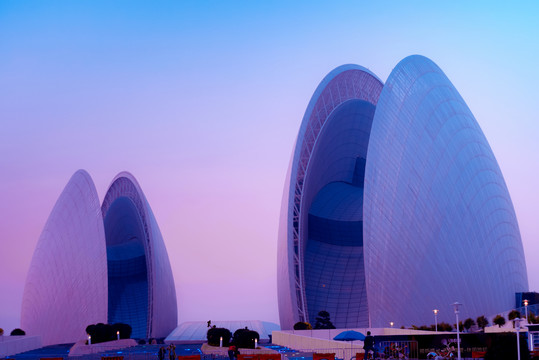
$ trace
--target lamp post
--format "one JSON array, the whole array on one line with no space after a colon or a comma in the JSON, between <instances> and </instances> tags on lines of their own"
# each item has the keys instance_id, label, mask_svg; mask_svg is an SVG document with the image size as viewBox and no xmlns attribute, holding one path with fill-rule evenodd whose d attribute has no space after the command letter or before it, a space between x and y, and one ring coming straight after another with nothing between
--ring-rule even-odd
<instances>
[{"instance_id":1,"label":"lamp post","mask_svg":"<svg viewBox=\"0 0 539 360\"><path fill-rule=\"evenodd\" d=\"M524 301L523 299L523 301L525 308L525 315L526 323L528 323L528 313L527 309L529 302L526 298Z\"/></svg>"},{"instance_id":2,"label":"lamp post","mask_svg":"<svg viewBox=\"0 0 539 360\"><path fill-rule=\"evenodd\" d=\"M438 309L434 309L433 312L434 312L435 320L435 330L437 333L437 314L439 311Z\"/></svg>"},{"instance_id":3,"label":"lamp post","mask_svg":"<svg viewBox=\"0 0 539 360\"><path fill-rule=\"evenodd\" d=\"M460 341L460 333L458 316L459 312L459 307L463 304L456 302L451 305L454 307L454 311L456 316L456 320L457 338L457 342L458 356L458 360L461 360Z\"/></svg>"},{"instance_id":4,"label":"lamp post","mask_svg":"<svg viewBox=\"0 0 539 360\"><path fill-rule=\"evenodd\" d=\"M519 343L520 335L520 322L524 319L516 318L513 320L515 325L517 338L517 359L520 360L520 341Z\"/></svg>"},{"instance_id":5,"label":"lamp post","mask_svg":"<svg viewBox=\"0 0 539 360\"><path fill-rule=\"evenodd\" d=\"M394 322L390 322L390 327L392 328L394 324Z\"/></svg>"}]
</instances>

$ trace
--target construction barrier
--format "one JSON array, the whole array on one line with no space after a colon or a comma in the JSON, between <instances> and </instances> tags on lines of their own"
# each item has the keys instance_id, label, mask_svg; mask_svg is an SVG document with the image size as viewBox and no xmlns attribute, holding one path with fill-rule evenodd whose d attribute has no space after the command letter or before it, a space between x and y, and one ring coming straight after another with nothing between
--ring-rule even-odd
<instances>
[{"instance_id":1,"label":"construction barrier","mask_svg":"<svg viewBox=\"0 0 539 360\"><path fill-rule=\"evenodd\" d=\"M178 358L178 360L201 360L201 356L199 355L179 355Z\"/></svg>"},{"instance_id":2,"label":"construction barrier","mask_svg":"<svg viewBox=\"0 0 539 360\"><path fill-rule=\"evenodd\" d=\"M259 355L257 354L241 354L237 355L237 360L259 360Z\"/></svg>"},{"instance_id":3,"label":"construction barrier","mask_svg":"<svg viewBox=\"0 0 539 360\"><path fill-rule=\"evenodd\" d=\"M259 354L258 357L259 360L281 360L281 355L277 353L278 354Z\"/></svg>"},{"instance_id":4,"label":"construction barrier","mask_svg":"<svg viewBox=\"0 0 539 360\"><path fill-rule=\"evenodd\" d=\"M313 360L335 360L335 353L313 353Z\"/></svg>"},{"instance_id":5,"label":"construction barrier","mask_svg":"<svg viewBox=\"0 0 539 360\"><path fill-rule=\"evenodd\" d=\"M484 358L486 353L486 351L472 351L472 358L476 359L477 358Z\"/></svg>"}]
</instances>

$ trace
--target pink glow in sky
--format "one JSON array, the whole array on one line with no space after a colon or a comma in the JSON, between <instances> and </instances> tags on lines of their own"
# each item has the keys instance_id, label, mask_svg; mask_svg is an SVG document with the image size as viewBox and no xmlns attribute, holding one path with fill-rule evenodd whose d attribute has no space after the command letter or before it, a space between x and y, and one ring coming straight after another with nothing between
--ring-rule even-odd
<instances>
[{"instance_id":1,"label":"pink glow in sky","mask_svg":"<svg viewBox=\"0 0 539 360\"><path fill-rule=\"evenodd\" d=\"M7 331L19 326L22 292L34 247L51 209L72 174L81 167L93 177L101 200L113 176L126 169L137 178L157 218L167 247L176 283L180 321L201 320L257 319L278 322L276 294L276 254L279 211L285 175L302 116L315 87L329 71L345 62L366 66L384 81L398 61L411 54L423 54L439 64L468 104L485 133L503 171L518 217L527 260L530 290L539 292L539 222L537 217L539 162L538 134L539 60L539 4L532 2L504 6L486 2L453 2L447 3L383 1L372 4L356 1L333 4L322 2L247 2L27 1L0 1L0 311L0 326Z\"/></svg>"}]
</instances>

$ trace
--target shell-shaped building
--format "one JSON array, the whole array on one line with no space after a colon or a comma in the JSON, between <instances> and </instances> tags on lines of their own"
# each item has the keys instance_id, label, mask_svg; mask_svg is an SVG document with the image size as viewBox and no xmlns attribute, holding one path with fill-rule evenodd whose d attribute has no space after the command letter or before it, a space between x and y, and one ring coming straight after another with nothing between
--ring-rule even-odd
<instances>
[{"instance_id":1,"label":"shell-shaped building","mask_svg":"<svg viewBox=\"0 0 539 360\"><path fill-rule=\"evenodd\" d=\"M334 325L340 328L385 327L391 322L397 325L431 324L433 309L448 309L439 313L439 321L451 321L454 317L448 304L458 301L464 304L468 316L489 315L512 308L515 294L528 288L525 260L517 221L510 197L500 169L484 135L466 104L443 72L430 60L421 56L411 56L398 63L385 84L367 69L354 65L340 66L326 76L314 93L303 119L287 176L282 202L278 249L278 293L281 328L290 330L297 321L314 322L319 311L328 311Z\"/></svg>"},{"instance_id":2,"label":"shell-shaped building","mask_svg":"<svg viewBox=\"0 0 539 360\"><path fill-rule=\"evenodd\" d=\"M82 169L73 175L60 196L43 230L33 256L24 291L20 326L30 335L41 335L44 345L75 342L85 337L85 327L95 323L125 323L131 325L133 338L166 337L177 326L177 305L174 281L166 249L158 226L149 204L135 178L127 172L120 173L111 183L101 207L92 178Z\"/></svg>"}]
</instances>

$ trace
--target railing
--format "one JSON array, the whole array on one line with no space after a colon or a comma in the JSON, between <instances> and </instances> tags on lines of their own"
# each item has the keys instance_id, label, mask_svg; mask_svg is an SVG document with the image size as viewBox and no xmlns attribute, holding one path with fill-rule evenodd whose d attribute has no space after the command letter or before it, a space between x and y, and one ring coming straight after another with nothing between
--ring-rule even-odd
<instances>
[{"instance_id":1,"label":"railing","mask_svg":"<svg viewBox=\"0 0 539 360\"><path fill-rule=\"evenodd\" d=\"M311 358L314 360L350 360L355 359L356 353L363 352L363 349L356 347L351 348L328 348L320 349L298 350L294 353L281 353L282 360L306 360Z\"/></svg>"},{"instance_id":2,"label":"railing","mask_svg":"<svg viewBox=\"0 0 539 360\"><path fill-rule=\"evenodd\" d=\"M376 347L378 350L378 358L385 359L418 359L419 349L417 341L383 341L376 345Z\"/></svg>"}]
</instances>

